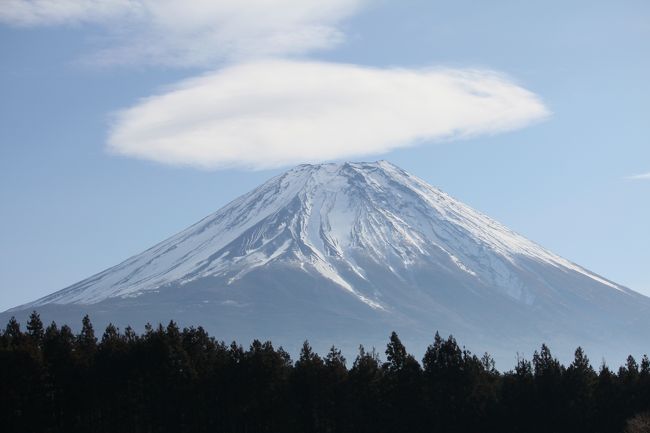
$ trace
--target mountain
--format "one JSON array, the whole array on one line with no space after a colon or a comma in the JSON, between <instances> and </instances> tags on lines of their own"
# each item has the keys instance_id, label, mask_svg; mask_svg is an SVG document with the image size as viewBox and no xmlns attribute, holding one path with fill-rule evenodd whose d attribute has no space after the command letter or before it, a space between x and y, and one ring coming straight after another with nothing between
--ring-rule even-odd
<instances>
[{"instance_id":1,"label":"mountain","mask_svg":"<svg viewBox=\"0 0 650 433\"><path fill-rule=\"evenodd\" d=\"M422 353L436 331L453 334L473 352L489 351L505 366L513 366L516 352L529 354L544 341L562 357L569 358L577 345L583 345L596 361L602 356L619 363L625 355L649 350L650 299L583 268L547 250L390 163L389 162L300 165L272 179L176 235L118 265L46 297L3 313L1 319L14 315L23 319L35 308L45 319L78 324L82 315L88 312L97 327L110 323L141 328L146 322L157 323L173 319L183 325L202 325L218 338L248 343L252 338L269 339L293 351L306 337L320 351L335 343L352 356L358 344L382 348L390 331L396 329L415 354Z\"/></svg>"}]
</instances>

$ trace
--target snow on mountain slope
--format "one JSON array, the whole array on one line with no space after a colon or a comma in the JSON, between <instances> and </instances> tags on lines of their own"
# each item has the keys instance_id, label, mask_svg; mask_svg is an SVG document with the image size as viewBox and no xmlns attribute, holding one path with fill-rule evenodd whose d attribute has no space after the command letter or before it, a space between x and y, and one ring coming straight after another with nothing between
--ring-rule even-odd
<instances>
[{"instance_id":1,"label":"snow on mountain slope","mask_svg":"<svg viewBox=\"0 0 650 433\"><path fill-rule=\"evenodd\" d=\"M76 324L88 312L99 329L110 322L120 327L173 320L184 326L201 325L219 338L242 341L266 337L290 350L307 337L321 352L336 343L351 357L359 343L380 348L389 332L397 329L421 354L436 330L455 335L475 351L488 350L509 367L516 352L528 353L544 341L568 355L580 344L596 357L607 356L617 359L633 350L647 350L650 327L650 300L554 254L388 162L300 165L274 178L183 231L120 264L51 295L1 314L2 321L14 315L23 320L36 308L45 321Z\"/></svg>"},{"instance_id":2,"label":"snow on mountain slope","mask_svg":"<svg viewBox=\"0 0 650 433\"><path fill-rule=\"evenodd\" d=\"M531 304L539 295L524 282L519 271L524 269L523 257L570 274L575 273L617 291L628 291L550 252L386 161L358 163L302 165L270 180L187 229L146 251L110 269L25 307L33 307L46 304L91 304L115 297L134 297L175 284L182 285L206 277L224 277L229 285L253 270L277 261L294 265L332 281L371 308L391 310L391 305L384 304L378 294L358 289L343 275L353 273L362 281L371 278L357 260L359 256L381 265L388 265L391 272L399 277L417 264L425 264L433 257L446 257L455 270L518 301Z\"/></svg>"}]
</instances>

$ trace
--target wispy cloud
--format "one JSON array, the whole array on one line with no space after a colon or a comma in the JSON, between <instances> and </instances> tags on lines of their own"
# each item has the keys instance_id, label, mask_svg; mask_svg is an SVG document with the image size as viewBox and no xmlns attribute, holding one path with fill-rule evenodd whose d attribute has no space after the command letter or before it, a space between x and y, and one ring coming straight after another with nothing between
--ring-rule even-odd
<instances>
[{"instance_id":1,"label":"wispy cloud","mask_svg":"<svg viewBox=\"0 0 650 433\"><path fill-rule=\"evenodd\" d=\"M484 70L444 69L381 69L351 65L289 60L285 58L335 46L345 38L339 24L372 0L1 0L0 21L18 26L92 25L105 30L107 44L92 56L96 62L111 64L143 63L212 69L221 65L231 65L179 83L115 114L107 146L114 153L166 163L212 168L236 166L252 168L276 167L301 162L348 158L384 153L394 149L424 142L496 133L522 127L547 116L549 112L537 96L495 72Z\"/></svg>"},{"instance_id":2,"label":"wispy cloud","mask_svg":"<svg viewBox=\"0 0 650 433\"><path fill-rule=\"evenodd\" d=\"M191 0L3 0L0 9L0 22L21 26L44 26L90 24L104 26L109 44L91 56L96 62L113 64L145 63L178 66L213 66L222 59L235 60L284 55L298 54L334 46L344 40L344 35L337 27L338 23L358 10L367 0Z\"/></svg>"},{"instance_id":3,"label":"wispy cloud","mask_svg":"<svg viewBox=\"0 0 650 433\"><path fill-rule=\"evenodd\" d=\"M505 77L491 71L448 69L379 69L349 65L283 60L249 63L233 66L185 81L116 114L108 142L110 150L119 154L171 164L179 164L210 168L237 166L252 168L276 167L299 162L327 160L377 154L426 141L465 137L501 132L523 127L548 116L548 111L536 95L518 86Z\"/></svg>"},{"instance_id":4,"label":"wispy cloud","mask_svg":"<svg viewBox=\"0 0 650 433\"><path fill-rule=\"evenodd\" d=\"M650 173L647 173L643 174L639 174L625 177L628 179L631 180L650 180Z\"/></svg>"}]
</instances>

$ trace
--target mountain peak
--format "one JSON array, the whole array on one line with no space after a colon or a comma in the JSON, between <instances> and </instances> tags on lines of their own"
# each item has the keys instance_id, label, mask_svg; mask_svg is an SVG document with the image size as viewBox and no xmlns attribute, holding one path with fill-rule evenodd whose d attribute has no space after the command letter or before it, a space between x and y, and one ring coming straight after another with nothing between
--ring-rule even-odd
<instances>
[{"instance_id":1,"label":"mountain peak","mask_svg":"<svg viewBox=\"0 0 650 433\"><path fill-rule=\"evenodd\" d=\"M478 331L476 320L481 317L502 322L500 309L525 318L533 313L570 325L565 319L585 309L613 315L611 302L649 306L647 299L554 254L387 161L303 164L275 177L183 231L120 264L17 310L56 306L111 311L107 305L119 305L123 308L157 307L156 314L163 314L165 304L179 311L210 311L226 318L236 316L237 325L248 329L243 317L257 324L256 315L284 320L303 308L312 320L332 321L334 327L349 320L376 320L401 326L410 323L418 329L444 329L453 323L460 329ZM209 316L208 321L222 320Z\"/></svg>"},{"instance_id":2,"label":"mountain peak","mask_svg":"<svg viewBox=\"0 0 650 433\"><path fill-rule=\"evenodd\" d=\"M408 175L406 172L397 166L386 160L380 160L372 162L354 162L350 161L342 162L337 162L310 164L302 164L290 169L286 173L301 172L305 170L313 172L317 172L321 171L326 173L335 174L340 173L345 170L369 171L378 170L383 170L388 173L392 173L404 175Z\"/></svg>"},{"instance_id":3,"label":"mountain peak","mask_svg":"<svg viewBox=\"0 0 650 433\"><path fill-rule=\"evenodd\" d=\"M557 256L465 205L387 161L373 162L349 162L299 165L272 179L177 235L107 271L39 301L35 305L49 302L90 304L114 297L135 297L164 286L185 284L203 278L226 278L228 286L252 270L278 262L305 267L345 289L371 308L390 308L374 290L357 290L354 286L364 286L369 274L359 263L386 266L397 279L408 273L410 268L434 264L461 274L463 280L470 278L480 285L525 303L532 303L541 296L522 278L519 261L523 259L577 273L617 290L624 289Z\"/></svg>"}]
</instances>

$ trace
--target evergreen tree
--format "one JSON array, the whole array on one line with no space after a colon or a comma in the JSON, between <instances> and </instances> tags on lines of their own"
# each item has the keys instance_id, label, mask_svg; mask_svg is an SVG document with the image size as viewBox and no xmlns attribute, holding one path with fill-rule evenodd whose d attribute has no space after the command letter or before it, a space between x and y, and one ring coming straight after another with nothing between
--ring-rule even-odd
<instances>
[{"instance_id":1,"label":"evergreen tree","mask_svg":"<svg viewBox=\"0 0 650 433\"><path fill-rule=\"evenodd\" d=\"M27 324L27 328L28 334L34 343L35 342L40 348L44 335L43 324L38 313L35 311L33 311L30 316L29 320Z\"/></svg>"},{"instance_id":2,"label":"evergreen tree","mask_svg":"<svg viewBox=\"0 0 650 433\"><path fill-rule=\"evenodd\" d=\"M387 358L387 362L383 367L390 372L396 372L402 370L408 362L407 359L408 355L405 347L400 340L397 334L393 331L390 336L386 351Z\"/></svg>"},{"instance_id":3,"label":"evergreen tree","mask_svg":"<svg viewBox=\"0 0 650 433\"><path fill-rule=\"evenodd\" d=\"M348 371L346 367L346 360L341 351L332 345L324 360L324 386L323 390L324 412L324 427L325 431L343 431L350 423L349 398Z\"/></svg>"},{"instance_id":4,"label":"evergreen tree","mask_svg":"<svg viewBox=\"0 0 650 433\"><path fill-rule=\"evenodd\" d=\"M647 355L643 354L642 360L640 364L640 374L644 376L650 376L650 360Z\"/></svg>"},{"instance_id":5,"label":"evergreen tree","mask_svg":"<svg viewBox=\"0 0 650 433\"><path fill-rule=\"evenodd\" d=\"M408 354L405 347L395 332L392 332L386 349L387 361L383 366L384 373L383 396L382 401L385 408L382 412L385 416L384 427L388 432L400 432L404 431L415 432L420 431L422 415L424 411L422 402L421 371L420 366L412 355Z\"/></svg>"},{"instance_id":6,"label":"evergreen tree","mask_svg":"<svg viewBox=\"0 0 650 433\"><path fill-rule=\"evenodd\" d=\"M253 341L247 350L235 342L229 346L210 337L201 327L180 329L173 320L167 326L147 327L141 337L128 327L124 333L109 323L98 344L88 317L76 336L68 326L57 327L54 322L44 329L37 314L33 314L24 333L15 319L10 320L0 337L0 416L4 432L91 433L118 432L209 432L242 433L265 432L347 432L497 432L501 433L556 432L620 433L627 427L630 433L642 432L644 413L650 411L650 362L646 355L638 363L631 355L615 373L603 363L597 375L581 347L575 351L573 362L565 369L544 344L531 361L518 357L514 370L499 374L490 355L477 356L460 347L452 336L444 340L437 334L423 358L423 369L408 352L395 332L391 334L386 349L386 361L383 365L374 349L368 353L362 346L349 371L343 353L333 346L323 359L305 342L295 364L283 348L275 349L271 342Z\"/></svg>"},{"instance_id":7,"label":"evergreen tree","mask_svg":"<svg viewBox=\"0 0 650 433\"><path fill-rule=\"evenodd\" d=\"M305 432L317 432L322 430L322 422L321 415L324 404L321 393L324 383L324 364L322 360L312 349L308 341L305 341L300 352L299 359L296 361L292 376L293 391L297 400L298 408L299 430Z\"/></svg>"},{"instance_id":8,"label":"evergreen tree","mask_svg":"<svg viewBox=\"0 0 650 433\"><path fill-rule=\"evenodd\" d=\"M465 367L465 360L462 349L458 345L455 339L451 335L444 341L436 331L433 344L428 347L423 358L424 380L424 395L428 405L433 410L429 411L428 424L434 426L434 430L452 432L462 431L465 420L462 407L468 395L468 383Z\"/></svg>"},{"instance_id":9,"label":"evergreen tree","mask_svg":"<svg viewBox=\"0 0 650 433\"><path fill-rule=\"evenodd\" d=\"M88 315L85 315L82 321L82 327L80 332L77 337L76 346L79 352L81 362L87 363L91 361L97 346L97 339L95 335L93 326Z\"/></svg>"},{"instance_id":10,"label":"evergreen tree","mask_svg":"<svg viewBox=\"0 0 650 433\"><path fill-rule=\"evenodd\" d=\"M623 430L624 426L624 418L619 415L623 408L621 402L621 395L619 394L618 379L603 360L600 368L595 393L594 403L595 407L595 415L594 419L595 431L603 433L608 432L619 432Z\"/></svg>"},{"instance_id":11,"label":"evergreen tree","mask_svg":"<svg viewBox=\"0 0 650 433\"><path fill-rule=\"evenodd\" d=\"M566 405L564 409L568 431L575 432L590 432L596 427L591 424L594 409L593 401L593 395L595 391L597 376L582 348L578 347L575 352L574 356L574 360L566 370L564 377L564 390Z\"/></svg>"},{"instance_id":12,"label":"evergreen tree","mask_svg":"<svg viewBox=\"0 0 650 433\"><path fill-rule=\"evenodd\" d=\"M364 347L360 344L358 354L349 373L350 393L351 406L354 407L350 421L350 431L362 433L366 433L382 431L383 427L382 419L378 415L378 408L382 408L381 393L381 384L383 376L383 372L381 368L380 359L374 348L370 351L366 351Z\"/></svg>"},{"instance_id":13,"label":"evergreen tree","mask_svg":"<svg viewBox=\"0 0 650 433\"><path fill-rule=\"evenodd\" d=\"M529 432L531 420L536 416L536 411L533 392L534 388L533 370L532 363L520 354L517 354L516 363L514 370L504 374L502 381L502 401L503 421L506 425L507 430L516 433Z\"/></svg>"},{"instance_id":14,"label":"evergreen tree","mask_svg":"<svg viewBox=\"0 0 650 433\"><path fill-rule=\"evenodd\" d=\"M7 346L20 346L22 343L23 335L20 328L20 325L15 318L12 316L7 324L3 335L5 339Z\"/></svg>"},{"instance_id":15,"label":"evergreen tree","mask_svg":"<svg viewBox=\"0 0 650 433\"><path fill-rule=\"evenodd\" d=\"M561 388L562 382L563 368L558 360L552 355L550 350L546 344L542 344L541 350L534 352L532 362L533 366L535 394L534 401L539 410L533 427L533 431L545 432L553 429L557 421L544 414L553 413L560 415L564 418L562 411L565 406L564 395Z\"/></svg>"}]
</instances>

